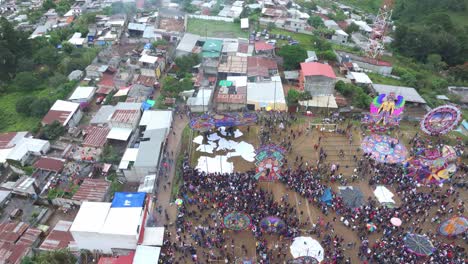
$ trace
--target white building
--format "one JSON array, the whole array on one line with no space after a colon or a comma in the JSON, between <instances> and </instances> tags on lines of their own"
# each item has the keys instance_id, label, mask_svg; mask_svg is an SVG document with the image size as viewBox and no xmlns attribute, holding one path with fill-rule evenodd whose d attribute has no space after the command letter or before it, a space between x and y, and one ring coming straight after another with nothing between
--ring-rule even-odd
<instances>
[{"instance_id":1,"label":"white building","mask_svg":"<svg viewBox=\"0 0 468 264\"><path fill-rule=\"evenodd\" d=\"M247 107L252 110L271 110L286 111L287 107L282 84L280 76L272 76L271 81L255 82L251 82L247 83Z\"/></svg>"},{"instance_id":2,"label":"white building","mask_svg":"<svg viewBox=\"0 0 468 264\"><path fill-rule=\"evenodd\" d=\"M90 102L92 99L95 93L96 89L95 87L79 86L74 90L73 94L69 97L69 101L79 103Z\"/></svg>"},{"instance_id":3,"label":"white building","mask_svg":"<svg viewBox=\"0 0 468 264\"><path fill-rule=\"evenodd\" d=\"M344 31L340 29L339 30L335 30L335 32L331 39L334 42L340 44L346 44L348 40L349 35Z\"/></svg>"},{"instance_id":4,"label":"white building","mask_svg":"<svg viewBox=\"0 0 468 264\"><path fill-rule=\"evenodd\" d=\"M32 155L36 156L40 156L45 154L49 151L50 147L49 141L38 139L33 138L28 132L12 132L0 134L0 164L4 163L8 160L12 160L17 161L24 165L28 158Z\"/></svg>"},{"instance_id":5,"label":"white building","mask_svg":"<svg viewBox=\"0 0 468 264\"><path fill-rule=\"evenodd\" d=\"M77 32L72 35L72 36L68 41L68 42L77 47L82 47L86 42L86 38L82 38L82 34L79 32Z\"/></svg>"},{"instance_id":6,"label":"white building","mask_svg":"<svg viewBox=\"0 0 468 264\"><path fill-rule=\"evenodd\" d=\"M76 247L79 249L98 250L106 254L111 254L116 250L133 250L137 248L138 240L141 229L143 229L143 222L145 211L145 193L116 193L112 203L90 202L83 202L77 215L70 229L70 231L75 241Z\"/></svg>"},{"instance_id":7,"label":"white building","mask_svg":"<svg viewBox=\"0 0 468 264\"><path fill-rule=\"evenodd\" d=\"M367 74L360 72L350 72L346 77L351 80L354 84L359 84L357 85L363 84L365 85L372 84L372 82L370 78L369 78Z\"/></svg>"},{"instance_id":8,"label":"white building","mask_svg":"<svg viewBox=\"0 0 468 264\"><path fill-rule=\"evenodd\" d=\"M213 92L211 89L203 89L203 88L198 91L196 95L188 98L187 100L187 104L192 112L200 112L207 111L211 105L212 96Z\"/></svg>"},{"instance_id":9,"label":"white building","mask_svg":"<svg viewBox=\"0 0 468 264\"><path fill-rule=\"evenodd\" d=\"M57 100L44 117L41 122L43 126L44 125L50 124L56 121L60 122L64 126L74 127L77 126L82 117L82 113L79 107L79 103L72 102L61 100Z\"/></svg>"}]
</instances>

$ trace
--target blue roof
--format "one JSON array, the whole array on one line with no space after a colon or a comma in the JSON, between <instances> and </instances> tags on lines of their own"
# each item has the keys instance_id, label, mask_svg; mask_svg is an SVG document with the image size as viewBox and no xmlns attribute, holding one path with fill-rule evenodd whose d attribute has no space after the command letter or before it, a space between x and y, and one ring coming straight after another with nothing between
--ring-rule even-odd
<instances>
[{"instance_id":1,"label":"blue roof","mask_svg":"<svg viewBox=\"0 0 468 264\"><path fill-rule=\"evenodd\" d=\"M143 207L144 202L146 194L147 193L141 192L116 192L114 196L114 198L112 202L111 207L117 208L124 207Z\"/></svg>"},{"instance_id":2,"label":"blue roof","mask_svg":"<svg viewBox=\"0 0 468 264\"><path fill-rule=\"evenodd\" d=\"M328 205L332 205L332 197L331 188L326 188L328 189L325 189L323 194L321 198L321 201L326 203Z\"/></svg>"}]
</instances>

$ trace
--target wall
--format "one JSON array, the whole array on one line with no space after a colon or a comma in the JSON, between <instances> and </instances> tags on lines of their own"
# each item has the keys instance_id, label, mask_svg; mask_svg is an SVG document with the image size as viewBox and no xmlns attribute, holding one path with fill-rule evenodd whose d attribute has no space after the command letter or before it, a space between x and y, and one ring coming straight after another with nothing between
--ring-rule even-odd
<instances>
[{"instance_id":1,"label":"wall","mask_svg":"<svg viewBox=\"0 0 468 264\"><path fill-rule=\"evenodd\" d=\"M187 17L192 18L207 20L220 21L230 22L234 22L234 18L223 17L215 16L197 15L192 14L188 14ZM186 20L187 22L187 19Z\"/></svg>"},{"instance_id":2,"label":"wall","mask_svg":"<svg viewBox=\"0 0 468 264\"><path fill-rule=\"evenodd\" d=\"M69 127L76 127L79 123L82 117L82 112L79 108L73 115L71 119L69 121L67 125Z\"/></svg>"},{"instance_id":3,"label":"wall","mask_svg":"<svg viewBox=\"0 0 468 264\"><path fill-rule=\"evenodd\" d=\"M333 94L334 90L335 83L335 79L330 78L323 76L306 76L305 78L304 89L305 91L309 91L312 96L317 95L328 95Z\"/></svg>"}]
</instances>

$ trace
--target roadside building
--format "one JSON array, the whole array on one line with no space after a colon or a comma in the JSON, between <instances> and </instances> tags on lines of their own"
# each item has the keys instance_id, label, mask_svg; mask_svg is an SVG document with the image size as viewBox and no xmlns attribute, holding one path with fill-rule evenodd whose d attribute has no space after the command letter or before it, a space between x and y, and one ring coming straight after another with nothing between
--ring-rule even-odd
<instances>
[{"instance_id":1,"label":"roadside building","mask_svg":"<svg viewBox=\"0 0 468 264\"><path fill-rule=\"evenodd\" d=\"M282 84L280 76L273 76L270 81L266 81L252 82L247 83L247 108L250 110L260 110L287 111L287 106L285 98Z\"/></svg>"},{"instance_id":2,"label":"roadside building","mask_svg":"<svg viewBox=\"0 0 468 264\"><path fill-rule=\"evenodd\" d=\"M78 86L74 91L70 97L69 96L69 101L77 103L89 103L92 99L95 93L96 89L95 87L83 86Z\"/></svg>"},{"instance_id":3,"label":"roadside building","mask_svg":"<svg viewBox=\"0 0 468 264\"><path fill-rule=\"evenodd\" d=\"M312 96L331 95L333 94L336 80L336 76L331 66L327 64L325 64L314 62L307 63L301 63L300 78L299 76L300 89L304 91L308 91Z\"/></svg>"},{"instance_id":4,"label":"roadside building","mask_svg":"<svg viewBox=\"0 0 468 264\"><path fill-rule=\"evenodd\" d=\"M82 117L82 113L79 107L79 103L72 102L60 100L57 100L50 109L48 113L44 117L41 121L42 125L47 125L52 123L57 120L62 126L67 127L73 127L77 126Z\"/></svg>"}]
</instances>

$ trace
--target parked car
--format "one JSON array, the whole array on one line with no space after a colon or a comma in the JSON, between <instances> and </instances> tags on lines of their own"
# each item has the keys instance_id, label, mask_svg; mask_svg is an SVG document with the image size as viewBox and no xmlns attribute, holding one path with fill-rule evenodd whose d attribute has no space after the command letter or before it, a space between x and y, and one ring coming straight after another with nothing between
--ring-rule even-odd
<instances>
[{"instance_id":1,"label":"parked car","mask_svg":"<svg viewBox=\"0 0 468 264\"><path fill-rule=\"evenodd\" d=\"M265 37L266 40L270 39L269 38L269 34L266 34Z\"/></svg>"}]
</instances>

